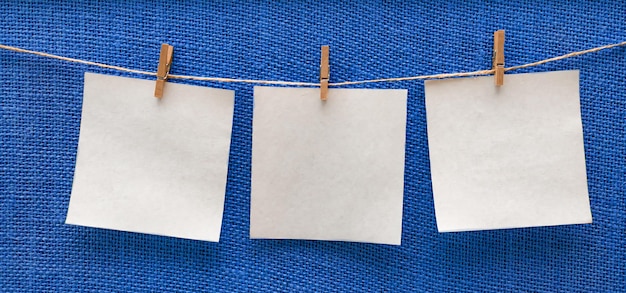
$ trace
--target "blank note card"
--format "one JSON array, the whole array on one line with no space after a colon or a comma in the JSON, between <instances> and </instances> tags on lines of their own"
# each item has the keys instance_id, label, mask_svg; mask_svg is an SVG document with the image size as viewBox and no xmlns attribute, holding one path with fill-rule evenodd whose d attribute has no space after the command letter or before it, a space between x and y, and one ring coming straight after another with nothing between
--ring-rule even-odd
<instances>
[{"instance_id":1,"label":"blank note card","mask_svg":"<svg viewBox=\"0 0 626 293\"><path fill-rule=\"evenodd\" d=\"M319 89L311 88L254 87L254 102L250 232L252 238L331 240L395 244L401 243L407 90L331 89L327 101L321 101Z\"/></svg>"},{"instance_id":2,"label":"blank note card","mask_svg":"<svg viewBox=\"0 0 626 293\"><path fill-rule=\"evenodd\" d=\"M210 241L219 241L224 202L234 102L234 91L170 83L166 84L163 98L159 100L153 97L155 81L86 73L85 78L83 107L75 175L66 223L78 225Z\"/></svg>"},{"instance_id":3,"label":"blank note card","mask_svg":"<svg viewBox=\"0 0 626 293\"><path fill-rule=\"evenodd\" d=\"M425 85L428 135L433 193L438 230L442 232L590 223L592 219L588 196L579 94L579 71L559 71L555 72L506 75L504 86L496 87L491 76L482 77L426 81Z\"/></svg>"}]
</instances>

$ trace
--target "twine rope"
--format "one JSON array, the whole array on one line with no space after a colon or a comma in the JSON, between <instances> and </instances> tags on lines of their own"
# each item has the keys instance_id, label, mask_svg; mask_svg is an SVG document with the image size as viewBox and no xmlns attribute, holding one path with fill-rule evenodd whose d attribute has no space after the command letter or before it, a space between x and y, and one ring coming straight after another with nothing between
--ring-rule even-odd
<instances>
[{"instance_id":1,"label":"twine rope","mask_svg":"<svg viewBox=\"0 0 626 293\"><path fill-rule=\"evenodd\" d=\"M356 85L370 83L403 81L416 80L441 79L445 78L479 76L494 74L494 69L492 69L467 72L449 73L392 78L387 78L329 83L329 86ZM72 58L36 51L28 50L16 47L0 44L0 49L29 54L76 63L100 67L125 72L150 76L157 76L156 72L138 70L95 62ZM285 81L239 79L215 77L209 77L169 74L167 78L172 79L195 80L200 81L223 82L246 83L256 84L275 85L308 86L319 86L320 83L299 82ZM626 45L626 41L617 43L570 53L526 64L504 68L505 72L532 67L556 61L596 52L603 50Z\"/></svg>"}]
</instances>

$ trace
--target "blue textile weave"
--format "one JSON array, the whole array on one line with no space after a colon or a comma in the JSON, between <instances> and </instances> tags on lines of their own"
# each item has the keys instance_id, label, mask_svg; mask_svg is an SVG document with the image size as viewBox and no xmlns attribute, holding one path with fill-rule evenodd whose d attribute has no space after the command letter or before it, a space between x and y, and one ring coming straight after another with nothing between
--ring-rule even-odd
<instances>
[{"instance_id":1,"label":"blue textile weave","mask_svg":"<svg viewBox=\"0 0 626 293\"><path fill-rule=\"evenodd\" d=\"M213 243L65 225L78 143L84 71L147 78L103 69L0 50L0 292L78 291L199 291L222 292L248 291L323 292L339 291L444 292L448 291L539 292L626 292L626 208L625 187L626 165L626 48L617 48L519 71L524 72L581 69L581 100L588 182L594 224L445 234L437 233L430 180L423 82L413 81L353 86L375 88L407 88L409 92L402 246L355 243L287 240L249 240L249 222L253 85L174 81L236 90L235 112L221 243ZM476 70L491 68L492 31L506 29L506 62L509 67L571 52L626 40L626 3L622 1L435 1L411 2L353 1L245 1L230 3L207 1L108 1L65 3L5 1L0 5L0 43L65 56L155 72L161 42L175 46L172 74L315 82L319 75L319 47L324 44L331 45L331 82Z\"/></svg>"}]
</instances>

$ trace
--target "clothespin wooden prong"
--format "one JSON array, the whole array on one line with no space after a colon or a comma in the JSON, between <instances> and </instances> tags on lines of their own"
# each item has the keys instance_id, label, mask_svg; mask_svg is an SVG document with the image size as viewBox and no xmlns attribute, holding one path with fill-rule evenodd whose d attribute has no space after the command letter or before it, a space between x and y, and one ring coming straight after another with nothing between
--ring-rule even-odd
<instances>
[{"instance_id":1,"label":"clothespin wooden prong","mask_svg":"<svg viewBox=\"0 0 626 293\"><path fill-rule=\"evenodd\" d=\"M328 92L328 86L330 74L329 63L329 47L330 46L326 45L321 47L321 53L320 76L320 97L323 101L327 100Z\"/></svg>"},{"instance_id":2,"label":"clothespin wooden prong","mask_svg":"<svg viewBox=\"0 0 626 293\"><path fill-rule=\"evenodd\" d=\"M161 47L159 62L157 73L157 77L154 96L157 98L162 98L164 89L165 81L166 81L172 64L173 56L173 46L164 43Z\"/></svg>"},{"instance_id":3,"label":"clothespin wooden prong","mask_svg":"<svg viewBox=\"0 0 626 293\"><path fill-rule=\"evenodd\" d=\"M504 54L505 30L499 30L494 33L494 41L493 64L493 69L495 70L494 74L495 78L495 86L502 86L504 82L504 68L505 60Z\"/></svg>"}]
</instances>

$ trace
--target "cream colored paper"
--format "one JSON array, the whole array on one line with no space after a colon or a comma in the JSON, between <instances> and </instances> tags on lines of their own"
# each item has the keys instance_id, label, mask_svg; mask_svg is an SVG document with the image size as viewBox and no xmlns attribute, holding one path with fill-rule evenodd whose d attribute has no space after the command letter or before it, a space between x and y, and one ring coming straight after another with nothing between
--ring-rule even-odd
<instances>
[{"instance_id":1,"label":"cream colored paper","mask_svg":"<svg viewBox=\"0 0 626 293\"><path fill-rule=\"evenodd\" d=\"M558 71L543 73L521 74L506 74L503 87L495 87L492 76L471 78L425 81L428 136L433 192L438 229L442 232L588 223L592 221L588 196L579 95L579 71Z\"/></svg>"},{"instance_id":2,"label":"cream colored paper","mask_svg":"<svg viewBox=\"0 0 626 293\"><path fill-rule=\"evenodd\" d=\"M321 101L319 89L304 88L254 87L254 102L250 233L252 238L333 240L396 244L401 243L405 139L407 90L331 89L327 101Z\"/></svg>"},{"instance_id":3,"label":"cream colored paper","mask_svg":"<svg viewBox=\"0 0 626 293\"><path fill-rule=\"evenodd\" d=\"M234 102L234 91L170 83L166 83L164 97L160 100L153 97L155 81L85 73L83 108L75 175L66 223L70 224L209 241L219 241L224 202Z\"/></svg>"}]
</instances>

